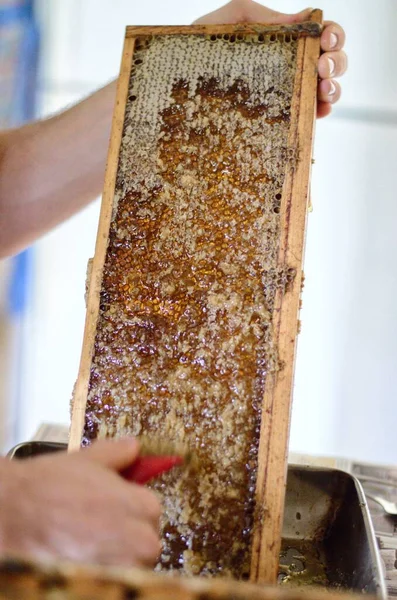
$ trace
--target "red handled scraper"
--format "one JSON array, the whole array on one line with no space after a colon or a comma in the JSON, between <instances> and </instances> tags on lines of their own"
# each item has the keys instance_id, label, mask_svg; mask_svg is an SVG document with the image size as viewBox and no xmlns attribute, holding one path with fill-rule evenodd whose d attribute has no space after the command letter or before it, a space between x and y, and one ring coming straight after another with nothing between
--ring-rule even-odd
<instances>
[{"instance_id":1,"label":"red handled scraper","mask_svg":"<svg viewBox=\"0 0 397 600\"><path fill-rule=\"evenodd\" d=\"M171 456L149 455L145 455L143 456L139 456L133 464L122 472L122 476L129 481L142 485L177 466L182 465L185 461L183 456Z\"/></svg>"}]
</instances>

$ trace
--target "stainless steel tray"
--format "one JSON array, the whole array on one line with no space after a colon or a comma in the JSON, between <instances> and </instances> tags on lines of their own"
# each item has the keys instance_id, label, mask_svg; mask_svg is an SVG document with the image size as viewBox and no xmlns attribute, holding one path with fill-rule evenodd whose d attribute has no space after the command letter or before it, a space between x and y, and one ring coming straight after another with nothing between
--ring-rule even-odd
<instances>
[{"instance_id":1,"label":"stainless steel tray","mask_svg":"<svg viewBox=\"0 0 397 600\"><path fill-rule=\"evenodd\" d=\"M41 455L61 451L66 451L68 445L63 443L47 442L34 441L32 442L20 443L8 452L7 457L13 459L23 459L30 458Z\"/></svg>"},{"instance_id":2,"label":"stainless steel tray","mask_svg":"<svg viewBox=\"0 0 397 600\"><path fill-rule=\"evenodd\" d=\"M387 598L380 557L373 528L364 493L358 480L345 472L324 468L314 468L290 465L288 469L287 487L283 531L283 551L280 562L288 567L292 561L292 572L285 569L280 574L279 579L284 579L284 583L312 583L360 592L375 594L380 598Z\"/></svg>"},{"instance_id":3,"label":"stainless steel tray","mask_svg":"<svg viewBox=\"0 0 397 600\"><path fill-rule=\"evenodd\" d=\"M313 468L294 465L289 465L288 474L279 580L280 585L319 585L329 588L336 588L374 594L383 599L387 597L382 571L381 561L364 493L358 480L346 473L338 470L323 468ZM15 447L7 456L14 459L23 459L46 453L66 450L66 444L39 442L29 442Z\"/></svg>"}]
</instances>

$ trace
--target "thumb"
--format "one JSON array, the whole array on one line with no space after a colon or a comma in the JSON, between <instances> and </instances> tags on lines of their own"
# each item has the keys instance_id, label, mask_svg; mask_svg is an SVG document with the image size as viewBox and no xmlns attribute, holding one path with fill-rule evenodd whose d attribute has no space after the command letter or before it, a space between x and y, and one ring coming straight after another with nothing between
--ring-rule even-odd
<instances>
[{"instance_id":1,"label":"thumb","mask_svg":"<svg viewBox=\"0 0 397 600\"><path fill-rule=\"evenodd\" d=\"M81 450L85 458L89 460L116 471L121 471L134 463L138 456L140 448L139 443L135 438L126 438L115 440L111 439L105 440L100 440L95 442L89 447Z\"/></svg>"},{"instance_id":2,"label":"thumb","mask_svg":"<svg viewBox=\"0 0 397 600\"><path fill-rule=\"evenodd\" d=\"M251 23L267 23L270 25L274 25L295 23L299 23L309 18L313 8L306 8L300 12L289 15L273 10L255 2L248 1L250 2L245 2L245 9L243 14L244 22Z\"/></svg>"},{"instance_id":3,"label":"thumb","mask_svg":"<svg viewBox=\"0 0 397 600\"><path fill-rule=\"evenodd\" d=\"M295 14L285 14L270 9L252 0L232 0L219 9L200 18L194 23L201 24L226 24L251 23L288 24L299 22L309 18L312 9L307 9Z\"/></svg>"},{"instance_id":4,"label":"thumb","mask_svg":"<svg viewBox=\"0 0 397 600\"><path fill-rule=\"evenodd\" d=\"M308 8L298 13L288 14L283 13L269 9L256 2L252 1L248 3L247 2L244 17L244 21L253 23L282 24L289 24L301 22L309 19L311 13L313 9Z\"/></svg>"}]
</instances>

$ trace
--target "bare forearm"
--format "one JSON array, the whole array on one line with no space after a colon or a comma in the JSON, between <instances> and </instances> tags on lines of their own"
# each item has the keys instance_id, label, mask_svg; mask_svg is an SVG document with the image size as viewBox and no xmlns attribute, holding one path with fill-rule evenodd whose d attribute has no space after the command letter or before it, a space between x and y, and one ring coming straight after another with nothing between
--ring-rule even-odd
<instances>
[{"instance_id":1,"label":"bare forearm","mask_svg":"<svg viewBox=\"0 0 397 600\"><path fill-rule=\"evenodd\" d=\"M17 252L47 231L72 215L99 195L102 187L110 132L111 118L115 95L115 84L112 83L79 104L59 115L0 135L0 257Z\"/></svg>"}]
</instances>

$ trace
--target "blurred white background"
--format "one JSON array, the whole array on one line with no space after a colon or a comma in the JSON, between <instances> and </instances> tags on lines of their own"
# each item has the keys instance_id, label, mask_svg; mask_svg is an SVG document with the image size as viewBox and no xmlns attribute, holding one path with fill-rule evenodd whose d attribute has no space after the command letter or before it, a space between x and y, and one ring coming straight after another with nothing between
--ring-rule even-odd
<instances>
[{"instance_id":1,"label":"blurred white background","mask_svg":"<svg viewBox=\"0 0 397 600\"><path fill-rule=\"evenodd\" d=\"M327 18L340 22L346 29L350 68L343 80L343 98L331 117L317 124L312 191L314 212L310 215L305 265L306 282L303 300L302 327L299 344L290 449L297 452L336 455L374 461L397 462L397 447L394 441L397 416L397 206L394 181L397 168L397 77L394 58L397 54L397 0L378 0L376 4L367 0L322 0L319 4ZM84 287L87 260L93 255L99 209L98 202L38 242L36 246L34 295L25 323L25 351L17 442L28 439L42 420L68 423L70 399L78 368L85 314ZM40 98L42 116L50 114L83 97L117 75L126 24L187 24L199 16L220 6L222 2L215 0L61 0L39 0L39 14L43 38ZM290 0L268 0L267 6L286 12L296 12L306 7L305 2Z\"/></svg>"}]
</instances>

